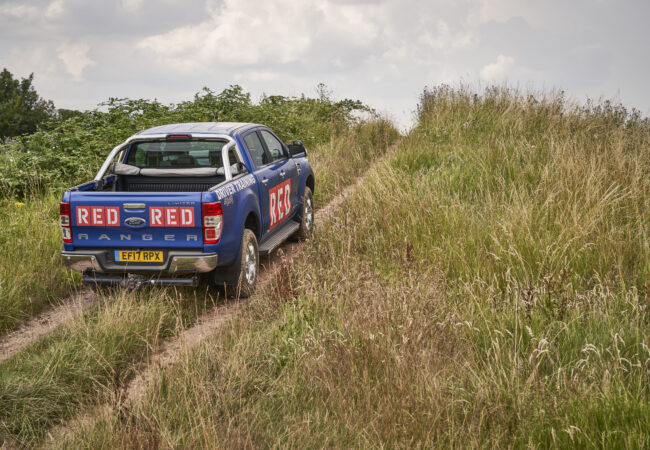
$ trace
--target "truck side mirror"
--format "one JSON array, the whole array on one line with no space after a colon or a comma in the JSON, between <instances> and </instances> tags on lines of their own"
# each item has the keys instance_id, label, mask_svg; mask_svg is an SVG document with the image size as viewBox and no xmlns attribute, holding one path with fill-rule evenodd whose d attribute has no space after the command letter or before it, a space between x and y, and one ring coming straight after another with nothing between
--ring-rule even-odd
<instances>
[{"instance_id":1,"label":"truck side mirror","mask_svg":"<svg viewBox=\"0 0 650 450\"><path fill-rule=\"evenodd\" d=\"M302 142L299 140L297 140L290 144L288 146L291 157L303 157L307 155L306 149Z\"/></svg>"}]
</instances>

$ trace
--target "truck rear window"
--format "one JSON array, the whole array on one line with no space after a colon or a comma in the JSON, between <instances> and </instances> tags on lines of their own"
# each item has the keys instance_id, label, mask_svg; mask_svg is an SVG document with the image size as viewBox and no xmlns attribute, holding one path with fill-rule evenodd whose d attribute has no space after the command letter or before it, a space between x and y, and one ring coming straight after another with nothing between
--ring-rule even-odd
<instances>
[{"instance_id":1,"label":"truck rear window","mask_svg":"<svg viewBox=\"0 0 650 450\"><path fill-rule=\"evenodd\" d=\"M226 143L222 141L193 141L167 142L140 142L132 145L127 156L127 163L141 168L184 168L217 167L223 167L221 149ZM231 164L237 162L232 151L230 154Z\"/></svg>"}]
</instances>

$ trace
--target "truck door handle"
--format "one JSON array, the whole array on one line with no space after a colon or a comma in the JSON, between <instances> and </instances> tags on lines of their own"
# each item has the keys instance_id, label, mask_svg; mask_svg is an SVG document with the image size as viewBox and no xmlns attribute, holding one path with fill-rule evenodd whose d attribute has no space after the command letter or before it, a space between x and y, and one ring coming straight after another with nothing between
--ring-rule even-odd
<instances>
[{"instance_id":1,"label":"truck door handle","mask_svg":"<svg viewBox=\"0 0 650 450\"><path fill-rule=\"evenodd\" d=\"M262 182L265 186L269 181L269 179L265 178L263 180L262 178Z\"/></svg>"},{"instance_id":2,"label":"truck door handle","mask_svg":"<svg viewBox=\"0 0 650 450\"><path fill-rule=\"evenodd\" d=\"M283 170L278 174L282 177L284 177L286 174L287 173Z\"/></svg>"}]
</instances>

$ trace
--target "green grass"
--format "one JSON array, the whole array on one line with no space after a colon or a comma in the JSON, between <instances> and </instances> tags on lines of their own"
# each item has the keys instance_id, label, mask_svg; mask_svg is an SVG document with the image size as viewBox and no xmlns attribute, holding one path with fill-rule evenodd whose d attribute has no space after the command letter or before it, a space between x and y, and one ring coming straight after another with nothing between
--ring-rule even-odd
<instances>
[{"instance_id":1,"label":"green grass","mask_svg":"<svg viewBox=\"0 0 650 450\"><path fill-rule=\"evenodd\" d=\"M53 193L43 197L36 195L21 200L6 198L0 201L0 334L15 328L26 319L42 311L47 305L55 303L70 295L74 288L79 286L80 277L63 267L60 261L60 252L62 248L58 206L60 199ZM315 198L316 207L322 206L348 182L363 173L368 164L381 155L391 143L397 139L398 134L391 124L383 120L379 120L357 124L346 130L341 130L328 141L309 149L309 159L317 174Z\"/></svg>"},{"instance_id":2,"label":"green grass","mask_svg":"<svg viewBox=\"0 0 650 450\"><path fill-rule=\"evenodd\" d=\"M62 447L201 447L483 447L644 448L650 446L649 344L650 318L648 312L650 196L650 124L607 103L589 107L571 106L558 96L528 96L503 88L492 88L478 95L468 90L442 88L423 94L418 127L345 204L333 222L322 227L303 255L290 267L226 329L211 337L176 366L159 374L154 387L123 417L105 414L98 423L81 425Z\"/></svg>"},{"instance_id":3,"label":"green grass","mask_svg":"<svg viewBox=\"0 0 650 450\"><path fill-rule=\"evenodd\" d=\"M203 287L196 290L156 289L133 293L119 291L107 296L89 311L76 317L54 333L40 339L0 365L0 441L29 446L40 443L48 429L67 420L99 403L114 404L121 390L150 354L156 351L161 342L195 323L196 319L218 300L210 289ZM339 177L320 182L318 174L328 168L351 177L358 176L369 163L380 157L396 134L393 128L384 121L360 126L340 135L338 139L311 149L316 173L316 192L321 203L328 200L342 183ZM344 168L347 159L335 157L341 154L342 150L350 154L350 164ZM33 208L30 214L34 215L38 209L34 204L26 204L21 208ZM59 245L58 226L54 223L57 233L53 238Z\"/></svg>"},{"instance_id":4,"label":"green grass","mask_svg":"<svg viewBox=\"0 0 650 450\"><path fill-rule=\"evenodd\" d=\"M78 316L47 337L39 340L0 365L0 441L7 441L26 446L33 446L49 427L75 415L85 406L108 401L115 402L122 387L148 355L155 351L162 340L175 334L193 323L197 316L213 305L216 299L202 291L175 291L170 289L135 292L122 291L103 299L100 305L87 314Z\"/></svg>"},{"instance_id":5,"label":"green grass","mask_svg":"<svg viewBox=\"0 0 650 450\"><path fill-rule=\"evenodd\" d=\"M27 318L39 312L49 304L54 303L70 294L71 290L79 284L79 278L63 268L60 263L61 233L59 226L59 199L52 195L36 197L19 202L11 199L0 200L0 334L14 328Z\"/></svg>"},{"instance_id":6,"label":"green grass","mask_svg":"<svg viewBox=\"0 0 650 450\"><path fill-rule=\"evenodd\" d=\"M361 123L340 134L334 135L327 141L308 150L308 158L316 175L316 191L314 195L315 206L320 207L328 202L353 180L364 174L369 165L381 157L390 145L397 141L399 134L391 123L383 119L379 119L369 122Z\"/></svg>"}]
</instances>

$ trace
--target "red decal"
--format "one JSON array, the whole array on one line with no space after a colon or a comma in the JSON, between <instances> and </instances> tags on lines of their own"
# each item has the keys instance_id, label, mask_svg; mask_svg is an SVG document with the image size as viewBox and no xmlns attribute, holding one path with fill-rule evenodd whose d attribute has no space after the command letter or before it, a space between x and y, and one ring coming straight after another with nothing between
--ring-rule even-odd
<instances>
[{"instance_id":1,"label":"red decal","mask_svg":"<svg viewBox=\"0 0 650 450\"><path fill-rule=\"evenodd\" d=\"M150 227L161 227L165 226L164 219L164 207L150 207L149 213L150 217Z\"/></svg>"},{"instance_id":2,"label":"red decal","mask_svg":"<svg viewBox=\"0 0 650 450\"><path fill-rule=\"evenodd\" d=\"M166 207L165 210L165 225L168 226L178 226L178 208L174 207Z\"/></svg>"},{"instance_id":3,"label":"red decal","mask_svg":"<svg viewBox=\"0 0 650 450\"><path fill-rule=\"evenodd\" d=\"M291 185L290 180L287 180L269 190L269 201L270 229L274 228L279 223L288 217L290 212L291 206L290 194L291 192Z\"/></svg>"},{"instance_id":4,"label":"red decal","mask_svg":"<svg viewBox=\"0 0 650 450\"><path fill-rule=\"evenodd\" d=\"M120 226L120 218L119 207L106 207L84 206L76 206L76 222L77 226Z\"/></svg>"},{"instance_id":5,"label":"red decal","mask_svg":"<svg viewBox=\"0 0 650 450\"><path fill-rule=\"evenodd\" d=\"M77 226L90 226L90 208L86 206L76 206L76 212Z\"/></svg>"},{"instance_id":6,"label":"red decal","mask_svg":"<svg viewBox=\"0 0 650 450\"><path fill-rule=\"evenodd\" d=\"M194 207L159 207L150 207L149 212L149 225L152 227L195 227ZM76 226L95 226L99 227L108 226L120 226L120 208L116 206L109 206L105 207L97 206L75 206Z\"/></svg>"},{"instance_id":7,"label":"red decal","mask_svg":"<svg viewBox=\"0 0 650 450\"><path fill-rule=\"evenodd\" d=\"M283 192L284 190L282 185L280 185L276 193L277 197L278 211L278 220L281 221L284 217L284 211L282 206L283 196Z\"/></svg>"},{"instance_id":8,"label":"red decal","mask_svg":"<svg viewBox=\"0 0 650 450\"><path fill-rule=\"evenodd\" d=\"M290 180L286 180L283 184L285 185L284 188L284 194L285 196L283 204L284 206L284 217L288 217L290 212L291 206L290 194L291 190L291 185Z\"/></svg>"},{"instance_id":9,"label":"red decal","mask_svg":"<svg viewBox=\"0 0 650 450\"><path fill-rule=\"evenodd\" d=\"M272 189L269 192L269 202L270 224L270 228L272 228L276 225L277 221L276 214L276 198L275 191L276 190Z\"/></svg>"},{"instance_id":10,"label":"red decal","mask_svg":"<svg viewBox=\"0 0 650 450\"><path fill-rule=\"evenodd\" d=\"M181 207L180 209L181 221L181 226L186 227L193 227L194 225L194 208L190 207Z\"/></svg>"},{"instance_id":11,"label":"red decal","mask_svg":"<svg viewBox=\"0 0 650 450\"><path fill-rule=\"evenodd\" d=\"M155 227L195 227L194 211L194 207L150 207L149 214L150 226Z\"/></svg>"},{"instance_id":12,"label":"red decal","mask_svg":"<svg viewBox=\"0 0 650 450\"><path fill-rule=\"evenodd\" d=\"M94 226L103 226L105 225L104 218L104 207L91 207L91 224Z\"/></svg>"},{"instance_id":13,"label":"red decal","mask_svg":"<svg viewBox=\"0 0 650 450\"><path fill-rule=\"evenodd\" d=\"M120 220L119 207L106 207L105 209L105 213L106 225L109 226L119 226L120 224Z\"/></svg>"}]
</instances>

